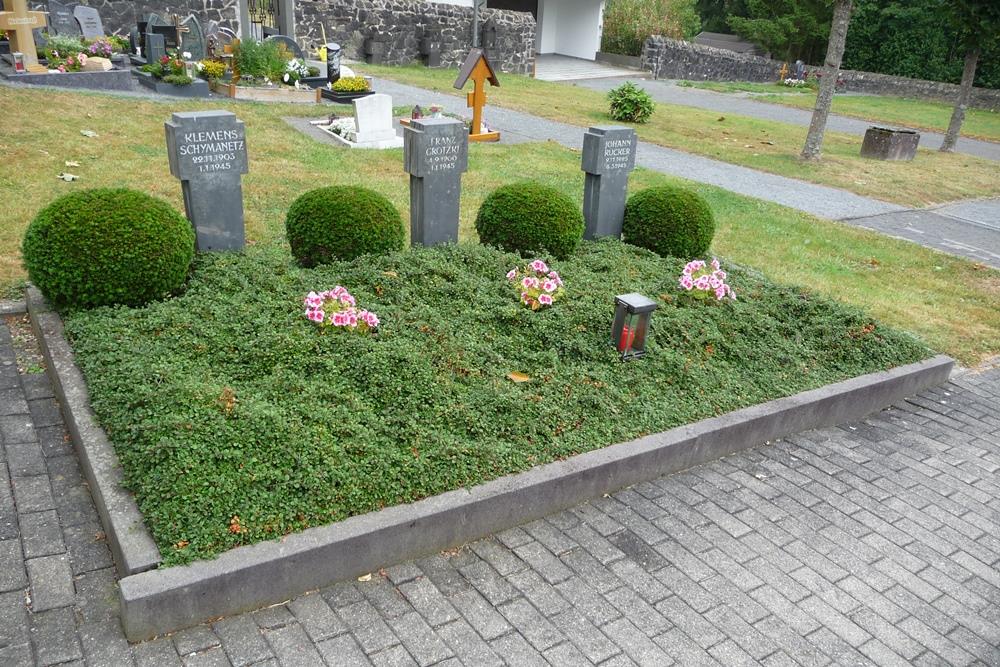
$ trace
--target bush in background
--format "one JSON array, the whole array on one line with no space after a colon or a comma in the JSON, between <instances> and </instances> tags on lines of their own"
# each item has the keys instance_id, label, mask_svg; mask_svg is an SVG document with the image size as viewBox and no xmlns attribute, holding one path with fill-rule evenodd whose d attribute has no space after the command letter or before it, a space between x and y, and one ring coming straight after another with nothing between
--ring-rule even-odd
<instances>
[{"instance_id":1,"label":"bush in background","mask_svg":"<svg viewBox=\"0 0 1000 667\"><path fill-rule=\"evenodd\" d=\"M643 89L629 81L616 88L611 90L608 94L610 105L610 115L613 120L626 122L643 123L647 122L655 109L655 104L649 94Z\"/></svg>"},{"instance_id":2,"label":"bush in background","mask_svg":"<svg viewBox=\"0 0 1000 667\"><path fill-rule=\"evenodd\" d=\"M167 203L144 193L126 189L96 189L70 194L57 199L41 211L29 225L22 244L23 259L31 280L46 297L58 305L89 307L118 304L137 306L176 290L185 282L194 253L194 234L189 222Z\"/></svg>"},{"instance_id":3,"label":"bush in background","mask_svg":"<svg viewBox=\"0 0 1000 667\"><path fill-rule=\"evenodd\" d=\"M652 35L661 35L678 39L689 39L700 31L701 24L696 8L696 0L608 0L604 12L601 51L609 53L631 56L639 56L647 38Z\"/></svg>"},{"instance_id":4,"label":"bush in background","mask_svg":"<svg viewBox=\"0 0 1000 667\"><path fill-rule=\"evenodd\" d=\"M503 186L491 193L484 201L478 213L475 224L482 243L519 253L549 253L558 258L563 259L570 255L582 239L584 228L582 212L568 196L551 187L529 181L524 181Z\"/></svg>"},{"instance_id":5,"label":"bush in background","mask_svg":"<svg viewBox=\"0 0 1000 667\"><path fill-rule=\"evenodd\" d=\"M301 265L310 267L338 260L351 260L365 254L385 254L403 249L405 241L405 229L399 212L387 198L373 190L356 186L331 186L310 191L299 197L290 207L286 221L286 231L292 252Z\"/></svg>"},{"instance_id":6,"label":"bush in background","mask_svg":"<svg viewBox=\"0 0 1000 667\"><path fill-rule=\"evenodd\" d=\"M640 191L629 198L626 205L623 223L623 240L628 243L648 249L662 256L670 256L686 259L703 256L708 250L714 235L715 226L713 214L707 202L698 194L690 190L674 186L660 186Z\"/></svg>"}]
</instances>

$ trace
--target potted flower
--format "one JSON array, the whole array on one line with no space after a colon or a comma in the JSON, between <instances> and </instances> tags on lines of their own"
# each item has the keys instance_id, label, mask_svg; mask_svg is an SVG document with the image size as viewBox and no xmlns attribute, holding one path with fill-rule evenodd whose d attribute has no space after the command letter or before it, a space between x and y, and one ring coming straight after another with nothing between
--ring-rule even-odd
<instances>
[{"instance_id":1,"label":"potted flower","mask_svg":"<svg viewBox=\"0 0 1000 667\"><path fill-rule=\"evenodd\" d=\"M334 83L328 84L326 88L322 90L322 97L335 103L347 104L356 99L370 95L374 93L369 82L365 77L359 76L352 76L350 77L343 77Z\"/></svg>"}]
</instances>

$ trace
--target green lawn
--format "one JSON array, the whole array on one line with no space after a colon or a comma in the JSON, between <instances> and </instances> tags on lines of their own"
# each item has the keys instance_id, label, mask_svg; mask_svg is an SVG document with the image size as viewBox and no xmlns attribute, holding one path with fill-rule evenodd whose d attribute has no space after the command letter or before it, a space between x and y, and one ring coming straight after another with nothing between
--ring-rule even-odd
<instances>
[{"instance_id":1,"label":"green lawn","mask_svg":"<svg viewBox=\"0 0 1000 667\"><path fill-rule=\"evenodd\" d=\"M832 111L840 115L889 124L900 125L942 133L946 132L953 110L953 105L942 102L890 96L860 95L843 95L834 96ZM799 108L812 109L815 104L816 91L809 89L795 89L779 84L769 84L742 82L701 82L681 81L678 85L710 90L723 93L746 92L756 93L752 99ZM990 110L970 108L966 113L961 132L962 136L1000 142L1000 113Z\"/></svg>"},{"instance_id":2,"label":"green lawn","mask_svg":"<svg viewBox=\"0 0 1000 667\"><path fill-rule=\"evenodd\" d=\"M825 134L822 162L804 162L799 157L808 128L681 106L659 103L649 123L635 127L641 139L661 145L772 173L840 188L862 195L913 207L1000 194L1000 163L960 154L920 150L914 162L888 162L860 158L861 137L831 132ZM509 74L500 76L501 87L488 90L489 103L582 127L610 122L606 95L590 89ZM396 67L364 65L365 72L449 94L461 94L453 88L455 71L416 66Z\"/></svg>"},{"instance_id":3,"label":"green lawn","mask_svg":"<svg viewBox=\"0 0 1000 667\"><path fill-rule=\"evenodd\" d=\"M183 211L180 184L169 174L162 126L173 111L213 108L233 109L246 124L251 171L244 179L245 210L250 242L258 246L284 242L284 215L294 198L309 189L332 184L361 184L382 192L408 217L408 176L403 172L401 151L375 152L342 150L315 142L290 128L280 117L290 115L322 115L316 108L214 102L150 101L74 93L5 89L0 99L0 115L18 120L7 125L0 143L6 157L0 164L0 198L6 205L6 223L0 227L0 289L11 293L24 278L19 253L20 240L29 221L42 207L61 194L83 188L125 185L163 197ZM715 187L689 183L711 203L718 225L713 250L740 264L756 267L774 281L801 285L861 307L888 324L916 333L929 345L972 365L1000 352L1000 274L964 260L927 250L906 242L809 216L775 204L743 197ZM584 178L578 154L551 143L515 145L472 145L468 172L463 179L461 240L475 240L473 218L485 196L497 186L530 177L558 188L581 202ZM658 184L683 182L641 169L632 174L632 191ZM55 177L69 168L81 178L70 184ZM80 129L92 129L100 135L96 140L81 136ZM79 161L80 167L66 168L66 160Z\"/></svg>"}]
</instances>

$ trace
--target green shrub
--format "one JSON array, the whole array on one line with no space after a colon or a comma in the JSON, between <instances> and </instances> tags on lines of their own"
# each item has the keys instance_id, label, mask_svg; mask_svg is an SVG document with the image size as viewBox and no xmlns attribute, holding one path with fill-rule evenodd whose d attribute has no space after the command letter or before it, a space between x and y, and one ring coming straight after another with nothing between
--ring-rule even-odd
<instances>
[{"instance_id":1,"label":"green shrub","mask_svg":"<svg viewBox=\"0 0 1000 667\"><path fill-rule=\"evenodd\" d=\"M643 190L631 196L626 205L623 224L623 240L628 243L649 249L662 256L671 256L687 259L702 256L707 252L713 238L715 226L712 212L706 201L693 191L673 186L662 186Z\"/></svg>"},{"instance_id":2,"label":"green shrub","mask_svg":"<svg viewBox=\"0 0 1000 667\"><path fill-rule=\"evenodd\" d=\"M277 42L259 41L253 39L241 40L235 47L234 45L233 62L234 79L244 78L251 79L267 79L273 82L281 82L286 66L291 56L283 46Z\"/></svg>"},{"instance_id":3,"label":"green shrub","mask_svg":"<svg viewBox=\"0 0 1000 667\"><path fill-rule=\"evenodd\" d=\"M629 81L618 87L609 91L608 96L610 103L610 117L617 121L640 123L646 123L655 109L655 105L649 94L643 89Z\"/></svg>"},{"instance_id":4,"label":"green shrub","mask_svg":"<svg viewBox=\"0 0 1000 667\"><path fill-rule=\"evenodd\" d=\"M194 234L189 222L166 202L143 193L126 189L95 189L67 195L56 200L43 209L29 225L22 244L22 255L31 280L50 300L59 305L86 307L116 304L139 305L178 289L185 281L194 253Z\"/></svg>"},{"instance_id":5,"label":"green shrub","mask_svg":"<svg viewBox=\"0 0 1000 667\"><path fill-rule=\"evenodd\" d=\"M169 74L162 77L162 82L180 86L189 85L193 83L193 80L185 74Z\"/></svg>"},{"instance_id":6,"label":"green shrub","mask_svg":"<svg viewBox=\"0 0 1000 667\"><path fill-rule=\"evenodd\" d=\"M500 187L487 196L480 208L475 223L481 242L521 254L547 252L560 259L564 259L572 253L583 237L584 223L581 211L569 197L554 188L530 181L524 181Z\"/></svg>"},{"instance_id":7,"label":"green shrub","mask_svg":"<svg viewBox=\"0 0 1000 667\"><path fill-rule=\"evenodd\" d=\"M390 201L377 192L358 186L334 186L313 190L302 195L290 207L286 221L287 235L293 254L302 265L308 267L329 263L335 259L350 260L365 254L385 254L402 249L405 241L405 229L399 213Z\"/></svg>"}]
</instances>

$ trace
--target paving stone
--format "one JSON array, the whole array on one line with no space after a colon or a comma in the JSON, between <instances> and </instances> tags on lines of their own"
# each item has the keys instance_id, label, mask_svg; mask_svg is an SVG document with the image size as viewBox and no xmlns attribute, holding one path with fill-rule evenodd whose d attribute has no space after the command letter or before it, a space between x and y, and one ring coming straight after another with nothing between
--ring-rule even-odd
<instances>
[{"instance_id":1,"label":"paving stone","mask_svg":"<svg viewBox=\"0 0 1000 667\"><path fill-rule=\"evenodd\" d=\"M300 625L294 623L271 629L264 630L264 636L281 664L294 665L298 667L324 666L324 661L304 630Z\"/></svg>"},{"instance_id":2,"label":"paving stone","mask_svg":"<svg viewBox=\"0 0 1000 667\"><path fill-rule=\"evenodd\" d=\"M543 654L547 662L555 667L570 667L572 666L586 664L587 660L585 656L573 645L569 643L563 643L551 649Z\"/></svg>"},{"instance_id":3,"label":"paving stone","mask_svg":"<svg viewBox=\"0 0 1000 667\"><path fill-rule=\"evenodd\" d=\"M216 647L201 652L188 655L183 657L182 660L185 667L231 667L231 663L221 647Z\"/></svg>"},{"instance_id":4,"label":"paving stone","mask_svg":"<svg viewBox=\"0 0 1000 667\"><path fill-rule=\"evenodd\" d=\"M311 594L294 599L287 604L288 608L307 632L311 639L315 642L346 632L346 627L321 596L317 594Z\"/></svg>"},{"instance_id":5,"label":"paving stone","mask_svg":"<svg viewBox=\"0 0 1000 667\"><path fill-rule=\"evenodd\" d=\"M489 645L496 654L503 657L504 664L515 665L527 667L548 667L549 663L518 633L512 632L492 640Z\"/></svg>"},{"instance_id":6,"label":"paving stone","mask_svg":"<svg viewBox=\"0 0 1000 667\"><path fill-rule=\"evenodd\" d=\"M396 645L371 655L372 664L378 667L416 667L418 663L410 655L404 647L400 645Z\"/></svg>"},{"instance_id":7,"label":"paving stone","mask_svg":"<svg viewBox=\"0 0 1000 667\"><path fill-rule=\"evenodd\" d=\"M506 576L525 568L526 564L517 557L511 550L494 539L490 538L473 542L469 547L501 576Z\"/></svg>"},{"instance_id":8,"label":"paving stone","mask_svg":"<svg viewBox=\"0 0 1000 667\"><path fill-rule=\"evenodd\" d=\"M83 658L83 654L77 632L73 610L69 608L58 608L31 615L31 639L34 647L37 664L42 666L53 665Z\"/></svg>"},{"instance_id":9,"label":"paving stone","mask_svg":"<svg viewBox=\"0 0 1000 667\"><path fill-rule=\"evenodd\" d=\"M0 592L7 592L23 589L29 585L25 571L21 543L17 538L0 541Z\"/></svg>"},{"instance_id":10,"label":"paving stone","mask_svg":"<svg viewBox=\"0 0 1000 667\"><path fill-rule=\"evenodd\" d=\"M372 664L352 637L348 633L324 641L318 642L316 646L321 655L328 665L335 665L339 667L362 667Z\"/></svg>"},{"instance_id":11,"label":"paving stone","mask_svg":"<svg viewBox=\"0 0 1000 667\"><path fill-rule=\"evenodd\" d=\"M0 594L0 646L24 644L30 641L28 626L28 616L23 591L12 592Z\"/></svg>"},{"instance_id":12,"label":"paving stone","mask_svg":"<svg viewBox=\"0 0 1000 667\"><path fill-rule=\"evenodd\" d=\"M594 625L575 609L571 609L551 617L552 624L589 660L594 663L600 663L620 653L621 649L609 639Z\"/></svg>"},{"instance_id":13,"label":"paving stone","mask_svg":"<svg viewBox=\"0 0 1000 667\"><path fill-rule=\"evenodd\" d=\"M538 542L533 542L517 547L514 551L519 557L550 584L555 584L572 576L572 572L551 552ZM579 553L579 550L575 550L571 553Z\"/></svg>"},{"instance_id":14,"label":"paving stone","mask_svg":"<svg viewBox=\"0 0 1000 667\"><path fill-rule=\"evenodd\" d=\"M416 663L423 667L437 663L452 656L452 652L444 642L434 634L432 630L417 612L412 612L403 616L390 620L389 624L395 634L400 640L408 653Z\"/></svg>"},{"instance_id":15,"label":"paving stone","mask_svg":"<svg viewBox=\"0 0 1000 667\"><path fill-rule=\"evenodd\" d=\"M55 398L39 398L28 402L30 412L33 423L36 428L51 426L57 426L63 423L59 405Z\"/></svg>"},{"instance_id":16,"label":"paving stone","mask_svg":"<svg viewBox=\"0 0 1000 667\"><path fill-rule=\"evenodd\" d=\"M648 637L625 618L611 622L602 628L605 635L619 646L623 651L627 655L639 665L668 665L673 664L673 660Z\"/></svg>"},{"instance_id":17,"label":"paving stone","mask_svg":"<svg viewBox=\"0 0 1000 667\"><path fill-rule=\"evenodd\" d=\"M460 615L451 604L429 579L421 577L415 580L402 584L398 588L408 601L422 616L430 625L435 627L458 619Z\"/></svg>"},{"instance_id":18,"label":"paving stone","mask_svg":"<svg viewBox=\"0 0 1000 667\"><path fill-rule=\"evenodd\" d=\"M503 660L491 649L468 623L460 620L443 626L437 631L462 663L472 665L487 667L493 665L503 665Z\"/></svg>"},{"instance_id":19,"label":"paving stone","mask_svg":"<svg viewBox=\"0 0 1000 667\"><path fill-rule=\"evenodd\" d=\"M402 563L404 564L395 565L386 569L386 574L390 581L397 586L402 583L408 582L423 576L423 572L413 563Z\"/></svg>"},{"instance_id":20,"label":"paving stone","mask_svg":"<svg viewBox=\"0 0 1000 667\"><path fill-rule=\"evenodd\" d=\"M102 527L94 523L87 522L64 528L64 533L74 574L80 574L91 571L111 567L113 564L110 553Z\"/></svg>"},{"instance_id":21,"label":"paving stone","mask_svg":"<svg viewBox=\"0 0 1000 667\"><path fill-rule=\"evenodd\" d=\"M30 582L32 610L36 613L73 605L75 598L75 589L69 559L65 553L27 560L25 564Z\"/></svg>"},{"instance_id":22,"label":"paving stone","mask_svg":"<svg viewBox=\"0 0 1000 667\"><path fill-rule=\"evenodd\" d=\"M520 598L498 608L509 623L539 651L543 652L564 640L562 634L524 598Z\"/></svg>"},{"instance_id":23,"label":"paving stone","mask_svg":"<svg viewBox=\"0 0 1000 667\"><path fill-rule=\"evenodd\" d=\"M173 639L177 654L183 657L211 648L221 646L221 640L212 630L209 626L202 625L182 630L173 635Z\"/></svg>"},{"instance_id":24,"label":"paving stone","mask_svg":"<svg viewBox=\"0 0 1000 667\"><path fill-rule=\"evenodd\" d=\"M124 667L135 664L130 647L118 622L101 621L80 626L78 630L86 660L90 667Z\"/></svg>"},{"instance_id":25,"label":"paving stone","mask_svg":"<svg viewBox=\"0 0 1000 667\"><path fill-rule=\"evenodd\" d=\"M26 666L34 664L31 644L26 643L18 644L0 644L0 664L15 666Z\"/></svg>"},{"instance_id":26,"label":"paving stone","mask_svg":"<svg viewBox=\"0 0 1000 667\"><path fill-rule=\"evenodd\" d=\"M63 426L53 426L36 429L38 439L45 457L61 456L73 454L73 449L70 437Z\"/></svg>"},{"instance_id":27,"label":"paving stone","mask_svg":"<svg viewBox=\"0 0 1000 667\"><path fill-rule=\"evenodd\" d=\"M93 623L112 620L116 623L120 612L117 581L114 567L110 567L100 570L96 570L74 577L76 609L80 620L85 623Z\"/></svg>"},{"instance_id":28,"label":"paving stone","mask_svg":"<svg viewBox=\"0 0 1000 667\"><path fill-rule=\"evenodd\" d=\"M651 605L643 599L640 595L630 588L622 587L605 595L607 600L617 608L624 616L647 635L651 637L669 629L671 623L665 618Z\"/></svg>"},{"instance_id":29,"label":"paving stone","mask_svg":"<svg viewBox=\"0 0 1000 667\"><path fill-rule=\"evenodd\" d=\"M66 552L62 530L55 510L48 511L24 515L20 520L21 534L25 558L33 558Z\"/></svg>"},{"instance_id":30,"label":"paving stone","mask_svg":"<svg viewBox=\"0 0 1000 667\"><path fill-rule=\"evenodd\" d=\"M219 639L223 648L231 663L237 667L258 663L271 658L273 654L259 627L249 615L241 615L220 620L212 625L212 630Z\"/></svg>"},{"instance_id":31,"label":"paving stone","mask_svg":"<svg viewBox=\"0 0 1000 667\"><path fill-rule=\"evenodd\" d=\"M279 604L253 612L252 613L253 618L260 628L265 629L270 629L284 626L295 621L295 617L284 604Z\"/></svg>"},{"instance_id":32,"label":"paving stone","mask_svg":"<svg viewBox=\"0 0 1000 667\"><path fill-rule=\"evenodd\" d=\"M12 480L13 491L18 513L23 514L54 509L55 505L52 494L48 477L44 475L29 477L24 477Z\"/></svg>"},{"instance_id":33,"label":"paving stone","mask_svg":"<svg viewBox=\"0 0 1000 667\"><path fill-rule=\"evenodd\" d=\"M55 507L62 525L67 528L86 523L95 524L100 522L88 488L83 484L62 490L56 498Z\"/></svg>"},{"instance_id":34,"label":"paving stone","mask_svg":"<svg viewBox=\"0 0 1000 667\"><path fill-rule=\"evenodd\" d=\"M21 376L21 384L26 398L30 400L44 398L50 398L54 395L50 381L45 373L34 373Z\"/></svg>"},{"instance_id":35,"label":"paving stone","mask_svg":"<svg viewBox=\"0 0 1000 667\"><path fill-rule=\"evenodd\" d=\"M394 618L412 611L412 607L407 602L400 592L387 579L380 576L373 576L369 582L360 582L356 585L362 593L376 608L384 618Z\"/></svg>"},{"instance_id":36,"label":"paving stone","mask_svg":"<svg viewBox=\"0 0 1000 667\"><path fill-rule=\"evenodd\" d=\"M462 614L465 620L487 641L495 638L509 631L512 627L497 610L476 591L471 590L462 592L450 598L453 604Z\"/></svg>"},{"instance_id":37,"label":"paving stone","mask_svg":"<svg viewBox=\"0 0 1000 667\"><path fill-rule=\"evenodd\" d=\"M10 476L15 478L45 475L47 471L40 444L36 442L9 444L5 446L7 463Z\"/></svg>"},{"instance_id":38,"label":"paving stone","mask_svg":"<svg viewBox=\"0 0 1000 667\"><path fill-rule=\"evenodd\" d=\"M10 415L0 416L0 437L5 445L24 443L37 442L38 438L32 423L31 415L27 414Z\"/></svg>"},{"instance_id":39,"label":"paving stone","mask_svg":"<svg viewBox=\"0 0 1000 667\"><path fill-rule=\"evenodd\" d=\"M138 667L178 667L183 665L170 637L165 637L137 644L132 647L134 658Z\"/></svg>"},{"instance_id":40,"label":"paving stone","mask_svg":"<svg viewBox=\"0 0 1000 667\"><path fill-rule=\"evenodd\" d=\"M338 614L343 622L352 632L366 654L371 654L398 643L399 641L371 603L364 600L337 610Z\"/></svg>"}]
</instances>

